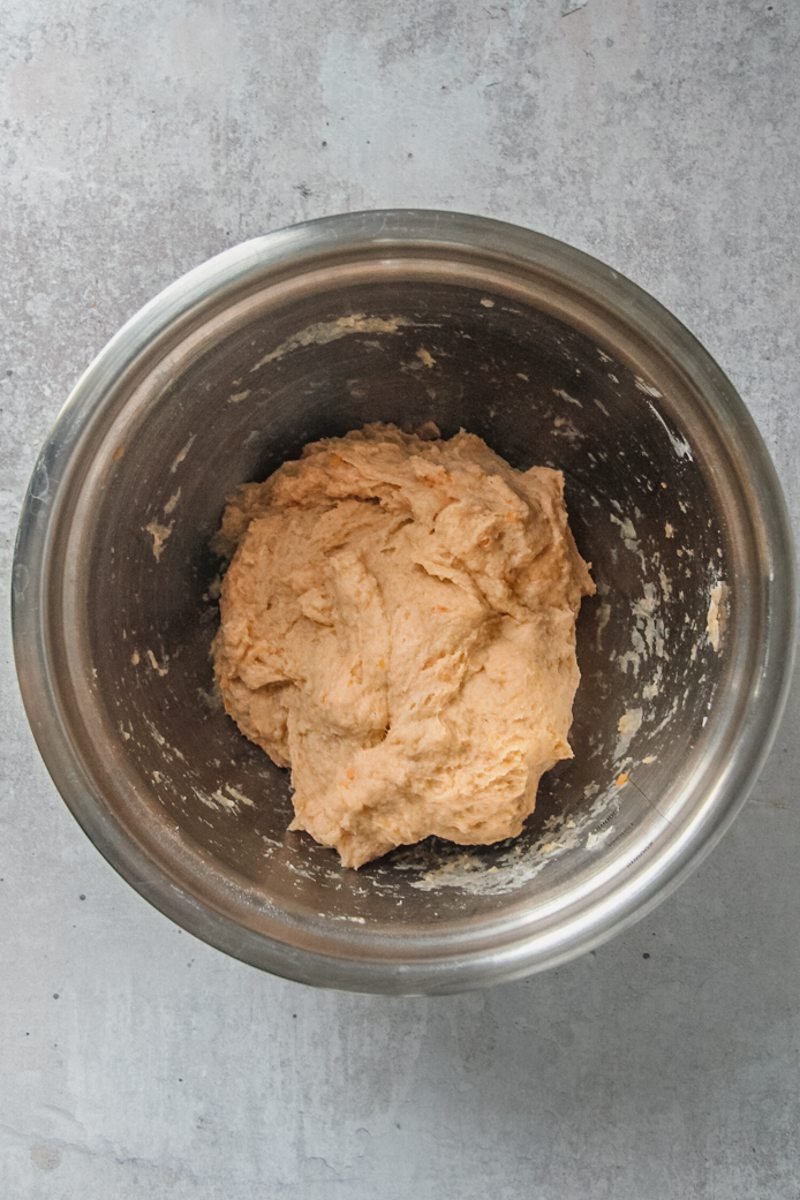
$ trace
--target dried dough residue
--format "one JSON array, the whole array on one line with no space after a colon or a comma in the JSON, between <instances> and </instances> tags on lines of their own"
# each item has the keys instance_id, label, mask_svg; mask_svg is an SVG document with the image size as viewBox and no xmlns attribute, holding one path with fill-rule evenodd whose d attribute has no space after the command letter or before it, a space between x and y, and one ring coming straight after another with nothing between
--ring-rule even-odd
<instances>
[{"instance_id":1,"label":"dried dough residue","mask_svg":"<svg viewBox=\"0 0 800 1200\"><path fill-rule=\"evenodd\" d=\"M709 595L709 605L707 617L707 632L708 640L715 652L720 653L727 628L729 613L728 599L729 591L727 584L721 580L712 585Z\"/></svg>"},{"instance_id":2,"label":"dried dough residue","mask_svg":"<svg viewBox=\"0 0 800 1200\"><path fill-rule=\"evenodd\" d=\"M168 525L164 525L154 520L144 527L144 531L151 535L152 541L152 553L157 563L160 562L161 556L168 540L173 530L175 522L171 521Z\"/></svg>"},{"instance_id":3,"label":"dried dough residue","mask_svg":"<svg viewBox=\"0 0 800 1200\"><path fill-rule=\"evenodd\" d=\"M413 324L407 318L396 316L385 318L369 316L363 313L355 313L332 321L313 324L282 342L273 350L261 357L251 369L251 373L297 349L313 345L324 345L354 334L397 334L401 328Z\"/></svg>"}]
</instances>

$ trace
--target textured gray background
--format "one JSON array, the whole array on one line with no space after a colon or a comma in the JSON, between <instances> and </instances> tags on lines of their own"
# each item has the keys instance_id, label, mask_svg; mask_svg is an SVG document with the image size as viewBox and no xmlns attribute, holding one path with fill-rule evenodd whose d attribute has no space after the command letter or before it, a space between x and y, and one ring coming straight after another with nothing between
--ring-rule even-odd
<instances>
[{"instance_id":1,"label":"textured gray background","mask_svg":"<svg viewBox=\"0 0 800 1200\"><path fill-rule=\"evenodd\" d=\"M9 560L19 501L38 447L76 375L119 324L165 283L224 246L291 221L338 210L386 205L446 206L508 218L563 238L607 260L654 293L699 335L745 395L775 456L796 520L800 514L797 431L800 167L800 5L794 0L593 0L564 17L562 0L470 4L363 0L102 0L0 0L0 401L2 405L0 541ZM94 851L58 799L34 750L17 694L3 618L0 822L0 1194L1 1200L302 1197L573 1198L796 1198L800 1193L800 929L798 688L769 763L736 827L691 881L655 915L604 949L552 974L483 994L431 1000L397 1000L316 992L263 976L182 934L126 887Z\"/></svg>"}]
</instances>

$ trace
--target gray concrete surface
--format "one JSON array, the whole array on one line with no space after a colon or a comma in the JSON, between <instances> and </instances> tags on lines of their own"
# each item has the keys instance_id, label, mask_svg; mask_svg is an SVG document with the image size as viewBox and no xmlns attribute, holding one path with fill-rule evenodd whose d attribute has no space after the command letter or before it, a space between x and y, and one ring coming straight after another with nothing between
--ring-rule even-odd
<instances>
[{"instance_id":1,"label":"gray concrete surface","mask_svg":"<svg viewBox=\"0 0 800 1200\"><path fill-rule=\"evenodd\" d=\"M300 218L350 208L405 204L461 208L511 219L559 236L615 264L678 313L721 361L748 401L773 452L796 519L800 516L798 410L800 8L795 0L617 0L502 2L259 0L0 0L0 522L5 588L19 501L38 447L76 375L119 324L163 284L222 247ZM394 1000L318 992L262 976L184 935L129 890L95 852L61 804L35 752L18 699L4 617L2 656L2 788L0 792L0 1194L3 1200L421 1197L646 1200L650 1197L795 1200L800 1194L800 929L798 692L748 808L712 858L659 912L605 948L550 975L482 994L431 1000Z\"/></svg>"}]
</instances>

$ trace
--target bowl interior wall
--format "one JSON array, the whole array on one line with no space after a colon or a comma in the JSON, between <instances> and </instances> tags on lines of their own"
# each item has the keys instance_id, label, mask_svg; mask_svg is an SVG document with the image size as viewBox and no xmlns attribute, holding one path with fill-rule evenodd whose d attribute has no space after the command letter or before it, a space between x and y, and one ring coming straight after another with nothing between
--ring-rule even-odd
<instances>
[{"instance_id":1,"label":"bowl interior wall","mask_svg":"<svg viewBox=\"0 0 800 1200\"><path fill-rule=\"evenodd\" d=\"M728 569L726 531L716 523L713 475L674 418L682 397L672 394L668 411L650 380L641 380L620 355L536 306L457 283L375 280L266 305L214 339L153 394L117 447L110 438L102 483L92 488L82 635L93 670L95 706L86 719L103 724L108 769L128 774L136 797L119 817L134 829L143 815L166 844L176 839L222 889L234 890L254 913L273 906L300 921L316 919L323 905L328 918L368 923L390 936L399 916L405 928L472 918L514 904L547 904L597 871L645 828L658 833L668 799L694 769L725 667L706 635L711 590ZM571 737L575 757L544 777L536 811L518 841L478 850L427 842L354 872L341 869L333 853L286 829L291 816L289 777L239 734L214 697L209 650L217 619L213 587L220 565L209 547L228 495L243 481L262 479L311 440L345 432L371 421L392 421L409 431L431 419L449 436L462 427L481 436L514 466L549 465L565 471L571 525L582 554L591 562L599 594L584 602L577 631L581 676Z\"/></svg>"}]
</instances>

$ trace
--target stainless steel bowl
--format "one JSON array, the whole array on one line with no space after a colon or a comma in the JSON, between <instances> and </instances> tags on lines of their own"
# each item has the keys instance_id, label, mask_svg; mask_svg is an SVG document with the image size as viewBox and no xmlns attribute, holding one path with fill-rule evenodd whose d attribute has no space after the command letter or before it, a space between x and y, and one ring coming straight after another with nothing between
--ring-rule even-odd
<instances>
[{"instance_id":1,"label":"stainless steel bowl","mask_svg":"<svg viewBox=\"0 0 800 1200\"><path fill-rule=\"evenodd\" d=\"M584 953L653 907L702 859L736 814L767 752L789 681L794 612L791 543L780 491L764 445L734 388L694 338L656 302L610 268L558 242L510 225L445 212L385 211L332 217L258 238L215 257L162 292L115 336L76 386L37 464L25 504L17 547L14 599L16 657L26 708L41 751L63 797L95 845L139 892L187 930L258 967L311 983L385 992L445 992L522 976ZM518 842L475 851L434 843L396 853L355 874L300 834L289 834L290 779L241 737L214 700L209 657L218 564L208 546L227 496L240 481L262 478L309 440L383 419L411 428L431 418L449 435L464 425L519 467L543 462L565 470L572 525L599 587L579 618L579 658L583 672L572 736L575 758L548 775L526 832Z\"/></svg>"}]
</instances>

